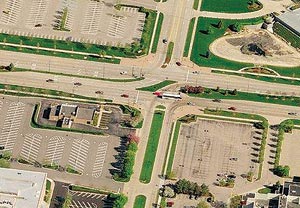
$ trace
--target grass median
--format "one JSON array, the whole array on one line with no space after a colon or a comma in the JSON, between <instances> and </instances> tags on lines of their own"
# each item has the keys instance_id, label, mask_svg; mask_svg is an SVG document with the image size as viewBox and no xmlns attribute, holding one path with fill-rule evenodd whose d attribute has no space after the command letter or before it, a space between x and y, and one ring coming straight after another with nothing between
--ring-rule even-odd
<instances>
[{"instance_id":1,"label":"grass median","mask_svg":"<svg viewBox=\"0 0 300 208\"><path fill-rule=\"evenodd\" d=\"M150 131L148 139L148 141L144 157L141 173L139 179L142 183L148 183L150 182L154 164L160 136L164 118L164 114L166 114L162 111L156 110L154 113Z\"/></svg>"},{"instance_id":2,"label":"grass median","mask_svg":"<svg viewBox=\"0 0 300 208\"><path fill-rule=\"evenodd\" d=\"M191 41L192 36L195 22L195 17L191 19L189 25L188 31L185 43L184 51L183 55L184 57L188 57L189 49L190 49Z\"/></svg>"},{"instance_id":3,"label":"grass median","mask_svg":"<svg viewBox=\"0 0 300 208\"><path fill-rule=\"evenodd\" d=\"M250 1L248 0L241 0L238 2L235 0L203 0L201 4L201 11L223 12L226 13L244 13L256 11L261 9L262 8L262 4L261 3L257 1L253 1L252 7L250 7Z\"/></svg>"},{"instance_id":4,"label":"grass median","mask_svg":"<svg viewBox=\"0 0 300 208\"><path fill-rule=\"evenodd\" d=\"M154 92L162 88L172 84L176 83L176 81L170 80L165 80L163 81L158 83L150 86L139 88L136 89L138 90L145 91Z\"/></svg>"},{"instance_id":5,"label":"grass median","mask_svg":"<svg viewBox=\"0 0 300 208\"><path fill-rule=\"evenodd\" d=\"M295 85L299 86L300 84L300 80L294 80L277 77L271 77L260 75L255 75L243 73L238 73L226 71L212 70L212 73L224 74L228 75L239 76L247 78L254 79L261 81L276 83L282 84Z\"/></svg>"},{"instance_id":6,"label":"grass median","mask_svg":"<svg viewBox=\"0 0 300 208\"><path fill-rule=\"evenodd\" d=\"M162 25L164 17L163 13L159 13L159 18L157 24L155 33L152 47L151 52L152 53L156 53L158 45L160 35L162 27Z\"/></svg>"},{"instance_id":7,"label":"grass median","mask_svg":"<svg viewBox=\"0 0 300 208\"><path fill-rule=\"evenodd\" d=\"M133 208L144 208L146 203L146 197L143 195L139 195L135 197L134 205Z\"/></svg>"},{"instance_id":8,"label":"grass median","mask_svg":"<svg viewBox=\"0 0 300 208\"><path fill-rule=\"evenodd\" d=\"M180 125L181 125L181 121L178 120L176 123L175 127L172 141L171 148L168 160L167 166L166 175L169 175L171 173L174 159L175 155L176 147L179 135ZM172 130L171 133L169 134L172 134Z\"/></svg>"}]
</instances>

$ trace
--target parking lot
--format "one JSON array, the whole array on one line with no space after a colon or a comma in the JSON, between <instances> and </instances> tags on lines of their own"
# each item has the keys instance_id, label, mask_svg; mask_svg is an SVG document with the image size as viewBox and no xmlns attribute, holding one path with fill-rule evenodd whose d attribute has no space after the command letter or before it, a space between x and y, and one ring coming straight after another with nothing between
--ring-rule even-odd
<instances>
[{"instance_id":1,"label":"parking lot","mask_svg":"<svg viewBox=\"0 0 300 208\"><path fill-rule=\"evenodd\" d=\"M253 171L256 175L256 166L258 165L251 160L254 159L252 146L255 141L253 137L254 133L254 128L251 124L234 123L219 121L198 119L197 122L189 124L182 124L178 140L175 158L173 168L177 177L180 178L185 178L200 183L205 183L210 186L216 183L219 177L217 175L236 175L236 183L242 180L247 180L240 176L246 174L250 171Z\"/></svg>"},{"instance_id":2,"label":"parking lot","mask_svg":"<svg viewBox=\"0 0 300 208\"><path fill-rule=\"evenodd\" d=\"M80 175L44 168L41 170L48 173L49 177L58 180L66 181L70 183L76 183L99 187L105 187L116 191L124 185L116 183L112 180L112 176L109 170L114 167L110 164L116 162L114 155L118 154L114 147L120 146L120 138L115 136L102 136L52 130L38 129L30 127L30 122L34 106L39 100L33 99L9 97L1 98L0 105L0 115L3 119L0 122L0 145L5 147L5 150L12 151L13 158L21 158L30 163L38 163L42 165L67 167L68 166L82 174ZM40 167L35 167L17 162L14 162L10 165L15 168L19 168L31 170L41 171Z\"/></svg>"},{"instance_id":3,"label":"parking lot","mask_svg":"<svg viewBox=\"0 0 300 208\"><path fill-rule=\"evenodd\" d=\"M300 175L300 161L297 159L293 159L296 158L300 158L300 154L299 150L300 142L299 138L300 130L294 128L292 134L287 134L289 133L284 134L284 140L282 145L282 149L280 159L279 165L288 165L290 168L290 176L296 176Z\"/></svg>"},{"instance_id":4,"label":"parking lot","mask_svg":"<svg viewBox=\"0 0 300 208\"><path fill-rule=\"evenodd\" d=\"M2 11L0 14L0 24L1 26L0 33L12 34L26 36L45 38L61 40L70 40L74 41L105 45L122 45L131 44L132 42L141 38L142 33L145 20L145 14L138 12L137 8L125 7L120 10L116 10L113 5L115 1L103 1L83 0L79 1L73 0L60 0L56 1L44 0L6 0L0 2L0 7ZM155 6L155 2L148 1L146 5L153 9ZM143 5L143 1L139 4Z\"/></svg>"}]
</instances>

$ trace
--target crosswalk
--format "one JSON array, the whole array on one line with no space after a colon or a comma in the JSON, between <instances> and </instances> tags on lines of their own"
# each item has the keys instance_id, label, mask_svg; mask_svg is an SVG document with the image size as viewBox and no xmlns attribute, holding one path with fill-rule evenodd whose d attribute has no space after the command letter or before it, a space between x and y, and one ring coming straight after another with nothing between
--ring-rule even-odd
<instances>
[{"instance_id":1,"label":"crosswalk","mask_svg":"<svg viewBox=\"0 0 300 208\"><path fill-rule=\"evenodd\" d=\"M27 160L28 161L33 162L37 160L38 153L40 148L42 137L41 135L37 134L29 134L25 135L25 138L20 155L22 158Z\"/></svg>"},{"instance_id":2,"label":"crosswalk","mask_svg":"<svg viewBox=\"0 0 300 208\"><path fill-rule=\"evenodd\" d=\"M69 164L76 170L83 172L88 154L89 146L90 145L88 141L84 139L75 139L73 142L71 149L71 152L69 158Z\"/></svg>"},{"instance_id":3,"label":"crosswalk","mask_svg":"<svg viewBox=\"0 0 300 208\"><path fill-rule=\"evenodd\" d=\"M103 142L99 144L96 156L96 159L93 168L92 176L96 178L100 177L101 176L103 167L105 160L106 153L108 144L105 142Z\"/></svg>"},{"instance_id":4,"label":"crosswalk","mask_svg":"<svg viewBox=\"0 0 300 208\"><path fill-rule=\"evenodd\" d=\"M4 122L0 138L0 145L5 147L6 150L12 151L16 140L21 123L25 107L25 104L20 102L14 102L9 105L9 106L6 117L4 121Z\"/></svg>"},{"instance_id":5,"label":"crosswalk","mask_svg":"<svg viewBox=\"0 0 300 208\"><path fill-rule=\"evenodd\" d=\"M2 13L1 22L2 24L11 25L15 25L17 23L22 7L21 9L22 0L6 0L6 4L7 6L4 13Z\"/></svg>"},{"instance_id":6,"label":"crosswalk","mask_svg":"<svg viewBox=\"0 0 300 208\"><path fill-rule=\"evenodd\" d=\"M55 136L51 138L50 138L46 152L45 159L46 157L46 161L50 162L50 164L56 163L54 164L59 164L61 159L62 159L63 154L64 150L65 144L66 139L60 136Z\"/></svg>"}]
</instances>

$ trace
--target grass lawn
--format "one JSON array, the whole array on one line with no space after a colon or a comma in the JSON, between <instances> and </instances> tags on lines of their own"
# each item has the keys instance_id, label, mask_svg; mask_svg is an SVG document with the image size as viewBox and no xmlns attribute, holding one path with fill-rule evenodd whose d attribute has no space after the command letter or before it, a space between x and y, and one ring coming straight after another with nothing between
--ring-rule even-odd
<instances>
[{"instance_id":1,"label":"grass lawn","mask_svg":"<svg viewBox=\"0 0 300 208\"><path fill-rule=\"evenodd\" d=\"M158 44L161 31L162 27L162 25L164 17L163 13L159 13L159 18L157 24L155 33L152 47L151 52L152 53L156 53Z\"/></svg>"},{"instance_id":2,"label":"grass lawn","mask_svg":"<svg viewBox=\"0 0 300 208\"><path fill-rule=\"evenodd\" d=\"M169 42L166 56L163 67L164 69L171 60L172 55L174 47L174 42Z\"/></svg>"},{"instance_id":3,"label":"grass lawn","mask_svg":"<svg viewBox=\"0 0 300 208\"><path fill-rule=\"evenodd\" d=\"M226 90L219 90L218 92L214 89L206 89L204 93L194 94L188 94L189 96L205 98L210 99L225 99L240 100L244 100L258 102L276 104L294 106L299 106L300 104L300 97L284 96L276 96L272 95L260 94L244 92L237 92L237 95L233 95L230 91ZM227 95L224 93L227 91Z\"/></svg>"},{"instance_id":4,"label":"grass lawn","mask_svg":"<svg viewBox=\"0 0 300 208\"><path fill-rule=\"evenodd\" d=\"M209 114L221 116L230 117L246 119L257 120L262 121L266 121L267 123L267 120L262 116L254 114L243 113L237 112L228 111L220 110L209 109L205 109L204 112L205 114Z\"/></svg>"},{"instance_id":5,"label":"grass lawn","mask_svg":"<svg viewBox=\"0 0 300 208\"><path fill-rule=\"evenodd\" d=\"M249 3L248 5L249 0L202 0L201 7L201 11L223 12L226 13L242 13L251 12L259 10L259 8L254 9L249 8Z\"/></svg>"},{"instance_id":6,"label":"grass lawn","mask_svg":"<svg viewBox=\"0 0 300 208\"><path fill-rule=\"evenodd\" d=\"M74 169L71 165L67 165L66 170L66 172L73 174L76 174L81 175L82 173Z\"/></svg>"},{"instance_id":7,"label":"grass lawn","mask_svg":"<svg viewBox=\"0 0 300 208\"><path fill-rule=\"evenodd\" d=\"M145 153L141 172L139 180L144 183L148 183L150 182L154 164L158 145L162 127L164 116L164 112L162 111L156 110L154 114L148 139L148 141Z\"/></svg>"},{"instance_id":8,"label":"grass lawn","mask_svg":"<svg viewBox=\"0 0 300 208\"><path fill-rule=\"evenodd\" d=\"M167 169L166 174L168 175L172 170L173 162L174 160L176 147L179 135L179 133L181 122L179 121L177 121L175 127L172 143L170 152L167 165Z\"/></svg>"},{"instance_id":9,"label":"grass lawn","mask_svg":"<svg viewBox=\"0 0 300 208\"><path fill-rule=\"evenodd\" d=\"M229 75L239 76L247 78L254 79L267 82L272 82L281 84L296 85L300 85L300 80L292 80L281 78L270 77L257 75L245 74L231 72L227 71L229 72L214 70L212 70L212 73L226 74Z\"/></svg>"},{"instance_id":10,"label":"grass lawn","mask_svg":"<svg viewBox=\"0 0 300 208\"><path fill-rule=\"evenodd\" d=\"M192 35L195 22L195 17L191 19L189 25L188 31L185 44L183 56L186 57L188 57L189 50L191 42Z\"/></svg>"},{"instance_id":11,"label":"grass lawn","mask_svg":"<svg viewBox=\"0 0 300 208\"><path fill-rule=\"evenodd\" d=\"M135 197L134 206L133 208L144 208L146 203L146 197L143 195L139 195Z\"/></svg>"},{"instance_id":12,"label":"grass lawn","mask_svg":"<svg viewBox=\"0 0 300 208\"><path fill-rule=\"evenodd\" d=\"M193 9L198 10L199 4L199 0L194 0L193 7Z\"/></svg>"},{"instance_id":13,"label":"grass lawn","mask_svg":"<svg viewBox=\"0 0 300 208\"><path fill-rule=\"evenodd\" d=\"M236 20L223 19L223 25L221 28L217 28L217 25L220 19L212 18L199 17L197 23L196 32L194 40L193 45L191 56L191 60L198 65L201 66L224 69L237 70L246 67L251 67L255 65L252 63L244 63L230 60L219 57L211 53L207 59L206 55L209 50L209 46L212 42L218 38L222 37L229 26L235 23L239 23L242 25L251 25L260 23L264 20L260 17L250 19ZM285 76L296 77L300 77L300 67L281 67L266 65L265 67L272 69L279 73L280 75ZM211 29L211 33L207 34L208 27Z\"/></svg>"},{"instance_id":14,"label":"grass lawn","mask_svg":"<svg viewBox=\"0 0 300 208\"><path fill-rule=\"evenodd\" d=\"M46 180L46 187L44 199L45 202L49 203L50 199L50 194L51 182L48 180Z\"/></svg>"},{"instance_id":15,"label":"grass lawn","mask_svg":"<svg viewBox=\"0 0 300 208\"><path fill-rule=\"evenodd\" d=\"M150 86L139 88L137 88L137 90L146 91L154 92L162 88L172 84L176 83L176 81L169 80L165 80L161 82Z\"/></svg>"},{"instance_id":16,"label":"grass lawn","mask_svg":"<svg viewBox=\"0 0 300 208\"><path fill-rule=\"evenodd\" d=\"M107 191L94 188L87 187L76 185L71 185L70 188L70 190L84 192L86 192L100 194L108 194L112 192Z\"/></svg>"},{"instance_id":17,"label":"grass lawn","mask_svg":"<svg viewBox=\"0 0 300 208\"><path fill-rule=\"evenodd\" d=\"M258 193L265 194L271 193L271 189L269 188L261 188L263 189L259 189L258 192Z\"/></svg>"},{"instance_id":18,"label":"grass lawn","mask_svg":"<svg viewBox=\"0 0 300 208\"><path fill-rule=\"evenodd\" d=\"M158 109L162 109L163 110L167 108L163 105L159 105L155 107Z\"/></svg>"}]
</instances>

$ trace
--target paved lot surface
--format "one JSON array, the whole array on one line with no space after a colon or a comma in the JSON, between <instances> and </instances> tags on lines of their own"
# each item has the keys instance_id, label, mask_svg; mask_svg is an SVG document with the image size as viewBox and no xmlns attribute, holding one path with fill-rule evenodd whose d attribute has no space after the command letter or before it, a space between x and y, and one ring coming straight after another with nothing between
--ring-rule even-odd
<instances>
[{"instance_id":1,"label":"paved lot surface","mask_svg":"<svg viewBox=\"0 0 300 208\"><path fill-rule=\"evenodd\" d=\"M81 172L83 175L77 175L50 169L43 168L43 170L34 167L30 165L26 165L16 162L12 163L13 167L47 172L52 179L65 181L71 183L75 183L84 184L89 186L104 187L116 191L124 185L113 182L109 169L113 168L112 163L116 162L114 155L118 154L114 147L120 146L120 138L113 136L105 136L88 135L76 133L41 129L35 129L29 126L32 115L34 104L39 101L36 99L27 99L11 97L6 97L3 100L0 96L0 116L5 119L0 120L0 146L4 146L6 150L12 151L13 158L21 158L26 160L31 163L37 162L41 164L55 165L59 165L63 167L70 166L77 171Z\"/></svg>"},{"instance_id":2,"label":"paved lot surface","mask_svg":"<svg viewBox=\"0 0 300 208\"><path fill-rule=\"evenodd\" d=\"M256 164L250 160L255 159L255 157L250 153L254 153L252 147L255 141L253 137L254 133L254 129L251 125L238 123L233 123L209 120L202 120L200 119L196 122L188 125L184 124L182 125L178 141L175 158L174 169L178 178L186 178L192 181L212 185L216 182L217 174L234 174L237 176L236 183L242 182L241 174L245 174L252 169L254 172ZM236 157L236 160L231 159Z\"/></svg>"},{"instance_id":3,"label":"paved lot surface","mask_svg":"<svg viewBox=\"0 0 300 208\"><path fill-rule=\"evenodd\" d=\"M143 28L146 14L138 12L138 9L126 7L118 11L113 6L114 0L103 1L83 0L79 1L73 0L60 0L56 1L46 0L6 0L0 2L0 6L3 12L0 13L0 23L1 27L0 32L11 34L63 40L67 38L74 41L106 45L122 45L129 44L141 38ZM62 18L66 13L66 19L64 25L64 31L59 31L58 29L62 23ZM153 1L151 5L156 4Z\"/></svg>"},{"instance_id":4,"label":"paved lot surface","mask_svg":"<svg viewBox=\"0 0 300 208\"><path fill-rule=\"evenodd\" d=\"M289 165L290 167L290 175L292 176L296 176L300 175L300 161L296 158L300 158L299 145L300 147L300 139L299 141L300 130L296 130L294 129L292 134L284 134L284 138L280 160L280 165Z\"/></svg>"}]
</instances>

